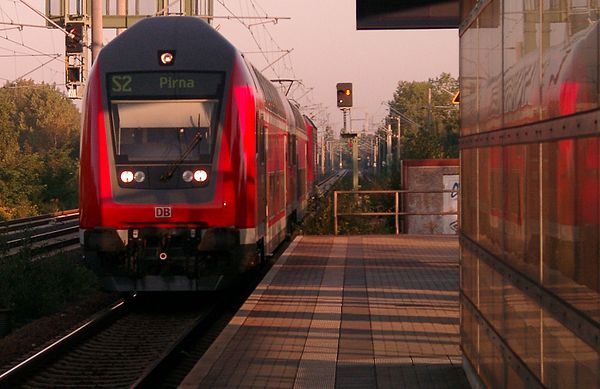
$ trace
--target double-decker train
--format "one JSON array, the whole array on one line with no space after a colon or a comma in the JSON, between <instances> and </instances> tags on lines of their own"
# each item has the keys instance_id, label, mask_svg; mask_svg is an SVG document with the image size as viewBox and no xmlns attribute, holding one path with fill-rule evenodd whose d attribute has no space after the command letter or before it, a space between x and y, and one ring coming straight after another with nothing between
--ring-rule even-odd
<instances>
[{"instance_id":1,"label":"double-decker train","mask_svg":"<svg viewBox=\"0 0 600 389\"><path fill-rule=\"evenodd\" d=\"M302 218L314 180L316 127L223 37L204 21L192 17L166 16L142 20L117 37L101 51L90 73L85 99L81 140L80 197L80 238L85 260L100 275L104 288L123 292L215 290L229 284L236 276L257 265L283 241L292 223Z\"/></svg>"}]
</instances>

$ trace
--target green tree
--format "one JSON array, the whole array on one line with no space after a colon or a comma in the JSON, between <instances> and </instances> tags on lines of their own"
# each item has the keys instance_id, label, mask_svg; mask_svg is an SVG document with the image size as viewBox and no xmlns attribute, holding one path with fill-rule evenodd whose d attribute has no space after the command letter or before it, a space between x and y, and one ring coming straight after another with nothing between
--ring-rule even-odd
<instances>
[{"instance_id":1,"label":"green tree","mask_svg":"<svg viewBox=\"0 0 600 389\"><path fill-rule=\"evenodd\" d=\"M76 176L79 141L79 113L73 103L53 86L46 84L37 84L30 80L7 84L0 89L0 219L6 219L27 216L64 207L73 207L76 203L73 199L77 192Z\"/></svg>"},{"instance_id":2,"label":"green tree","mask_svg":"<svg viewBox=\"0 0 600 389\"><path fill-rule=\"evenodd\" d=\"M77 148L79 140L80 115L73 103L61 92L57 90L55 86L43 83L37 84L30 80L22 80L14 84L5 86L3 92L9 94L14 102L15 108L13 119L19 133L19 142L22 147L31 146L33 152L44 151L50 148L61 148L66 147Z\"/></svg>"},{"instance_id":3,"label":"green tree","mask_svg":"<svg viewBox=\"0 0 600 389\"><path fill-rule=\"evenodd\" d=\"M78 161L72 158L72 149L66 148L53 148L45 153L43 162L44 168L40 176L40 181L43 186L41 194L41 200L40 211L43 213L48 213L66 209L71 209L77 207L78 201L78 178L77 174L78 166Z\"/></svg>"},{"instance_id":4,"label":"green tree","mask_svg":"<svg viewBox=\"0 0 600 389\"><path fill-rule=\"evenodd\" d=\"M448 158L458 157L458 144L459 122L458 109L451 104L452 96L458 88L458 81L446 72L435 78L423 82L411 81L400 81L392 99L388 104L392 115L400 114L402 126L402 139L401 154L403 159Z\"/></svg>"}]
</instances>

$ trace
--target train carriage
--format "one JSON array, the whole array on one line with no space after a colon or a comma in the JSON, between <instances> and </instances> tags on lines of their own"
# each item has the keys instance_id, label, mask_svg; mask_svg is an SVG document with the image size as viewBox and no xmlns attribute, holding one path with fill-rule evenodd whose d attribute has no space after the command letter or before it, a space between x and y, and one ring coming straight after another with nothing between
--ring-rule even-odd
<instances>
[{"instance_id":1,"label":"train carriage","mask_svg":"<svg viewBox=\"0 0 600 389\"><path fill-rule=\"evenodd\" d=\"M256 265L285 238L286 223L291 214L297 214L298 194L286 198L289 187L295 185L297 165L289 165L299 157L288 154L297 150L286 146L296 136L289 130L306 133L304 121L298 122L286 98L224 38L210 26L197 18L168 16L142 20L117 37L102 50L90 73L84 108L81 145L80 194L80 239L86 260L100 275L106 289L121 291L213 290L227 285L241 273Z\"/></svg>"}]
</instances>

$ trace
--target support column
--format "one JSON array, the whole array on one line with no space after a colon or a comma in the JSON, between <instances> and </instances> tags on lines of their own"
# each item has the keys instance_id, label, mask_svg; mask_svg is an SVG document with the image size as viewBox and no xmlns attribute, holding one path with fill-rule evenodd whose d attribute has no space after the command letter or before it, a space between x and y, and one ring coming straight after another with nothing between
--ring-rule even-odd
<instances>
[{"instance_id":1,"label":"support column","mask_svg":"<svg viewBox=\"0 0 600 389\"><path fill-rule=\"evenodd\" d=\"M92 59L92 63L94 63L103 45L103 15L102 0L92 0Z\"/></svg>"}]
</instances>

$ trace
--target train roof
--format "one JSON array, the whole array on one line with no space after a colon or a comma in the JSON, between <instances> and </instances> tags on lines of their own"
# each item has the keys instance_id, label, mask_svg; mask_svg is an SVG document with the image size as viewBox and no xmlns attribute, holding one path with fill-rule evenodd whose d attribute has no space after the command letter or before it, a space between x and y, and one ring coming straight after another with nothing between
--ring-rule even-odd
<instances>
[{"instance_id":1,"label":"train roof","mask_svg":"<svg viewBox=\"0 0 600 389\"><path fill-rule=\"evenodd\" d=\"M240 55L237 49L225 38L211 26L199 18L182 16L162 16L143 19L119 35L101 50L98 61L104 70L113 72L126 71L175 71L188 70L221 71L231 69L236 56ZM161 65L159 61L160 53L166 51L174 52L174 63L170 66Z\"/></svg>"}]
</instances>

